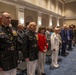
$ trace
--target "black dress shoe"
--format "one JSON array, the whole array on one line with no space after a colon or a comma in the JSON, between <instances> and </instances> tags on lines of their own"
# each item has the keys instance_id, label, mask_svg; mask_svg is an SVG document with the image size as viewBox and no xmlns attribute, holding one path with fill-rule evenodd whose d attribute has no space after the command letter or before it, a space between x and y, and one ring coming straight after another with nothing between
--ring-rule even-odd
<instances>
[{"instance_id":1,"label":"black dress shoe","mask_svg":"<svg viewBox=\"0 0 76 75\"><path fill-rule=\"evenodd\" d=\"M44 73L42 73L42 75L47 75Z\"/></svg>"},{"instance_id":2,"label":"black dress shoe","mask_svg":"<svg viewBox=\"0 0 76 75\"><path fill-rule=\"evenodd\" d=\"M66 57L68 55L63 55L63 57Z\"/></svg>"},{"instance_id":3,"label":"black dress shoe","mask_svg":"<svg viewBox=\"0 0 76 75\"><path fill-rule=\"evenodd\" d=\"M58 67L54 67L50 66L50 70L54 70L60 68Z\"/></svg>"}]
</instances>

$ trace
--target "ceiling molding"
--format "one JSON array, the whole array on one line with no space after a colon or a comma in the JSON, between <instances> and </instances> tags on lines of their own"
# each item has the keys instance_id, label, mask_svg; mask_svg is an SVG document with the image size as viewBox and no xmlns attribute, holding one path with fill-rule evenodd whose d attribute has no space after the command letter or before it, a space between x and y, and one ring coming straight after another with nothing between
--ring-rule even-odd
<instances>
[{"instance_id":1,"label":"ceiling molding","mask_svg":"<svg viewBox=\"0 0 76 75\"><path fill-rule=\"evenodd\" d=\"M66 20L71 20L76 19L76 16L72 16L74 17L65 17Z\"/></svg>"},{"instance_id":2,"label":"ceiling molding","mask_svg":"<svg viewBox=\"0 0 76 75\"><path fill-rule=\"evenodd\" d=\"M17 6L17 7L21 8L26 9L26 8L32 10L46 14L51 15L55 16L53 17L58 17L63 18L63 16L51 11L40 7L29 3L23 0L0 0L2 2L6 3Z\"/></svg>"}]
</instances>

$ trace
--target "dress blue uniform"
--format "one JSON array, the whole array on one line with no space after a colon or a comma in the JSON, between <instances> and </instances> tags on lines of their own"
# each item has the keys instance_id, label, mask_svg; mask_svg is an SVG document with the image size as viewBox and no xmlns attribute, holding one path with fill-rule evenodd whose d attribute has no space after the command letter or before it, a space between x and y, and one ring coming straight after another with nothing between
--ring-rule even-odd
<instances>
[{"instance_id":1,"label":"dress blue uniform","mask_svg":"<svg viewBox=\"0 0 76 75\"><path fill-rule=\"evenodd\" d=\"M9 27L9 26L4 27L6 26L2 25L0 27L0 69L1 67L3 71L8 71L16 68L17 66L18 55L17 51L18 53L17 48L17 39L16 41L17 35L15 30L12 30L14 29ZM3 73L3 75L4 75L4 74Z\"/></svg>"}]
</instances>

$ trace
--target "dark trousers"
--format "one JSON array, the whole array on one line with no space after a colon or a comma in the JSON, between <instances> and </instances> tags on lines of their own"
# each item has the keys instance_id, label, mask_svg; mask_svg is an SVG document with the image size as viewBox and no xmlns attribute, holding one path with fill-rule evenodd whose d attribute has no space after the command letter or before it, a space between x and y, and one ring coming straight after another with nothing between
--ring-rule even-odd
<instances>
[{"instance_id":1,"label":"dark trousers","mask_svg":"<svg viewBox=\"0 0 76 75\"><path fill-rule=\"evenodd\" d=\"M48 44L48 50L51 50L51 45L50 40L47 40Z\"/></svg>"},{"instance_id":2,"label":"dark trousers","mask_svg":"<svg viewBox=\"0 0 76 75\"><path fill-rule=\"evenodd\" d=\"M72 48L72 40L68 40L68 50L71 50Z\"/></svg>"},{"instance_id":3,"label":"dark trousers","mask_svg":"<svg viewBox=\"0 0 76 75\"><path fill-rule=\"evenodd\" d=\"M62 43L62 50L61 53L63 57L66 53L66 47L67 43Z\"/></svg>"},{"instance_id":4,"label":"dark trousers","mask_svg":"<svg viewBox=\"0 0 76 75\"><path fill-rule=\"evenodd\" d=\"M58 55L62 54L61 53L60 48L59 51Z\"/></svg>"}]
</instances>

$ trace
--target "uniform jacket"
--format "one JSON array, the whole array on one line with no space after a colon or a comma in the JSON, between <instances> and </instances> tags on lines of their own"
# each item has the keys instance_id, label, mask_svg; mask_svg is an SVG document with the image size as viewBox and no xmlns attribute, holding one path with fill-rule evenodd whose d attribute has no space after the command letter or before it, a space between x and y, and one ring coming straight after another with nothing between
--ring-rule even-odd
<instances>
[{"instance_id":1,"label":"uniform jacket","mask_svg":"<svg viewBox=\"0 0 76 75\"><path fill-rule=\"evenodd\" d=\"M61 42L61 40L59 38L59 34L53 33L51 36L51 49L54 50L52 49L59 50L59 45Z\"/></svg>"},{"instance_id":2,"label":"uniform jacket","mask_svg":"<svg viewBox=\"0 0 76 75\"><path fill-rule=\"evenodd\" d=\"M18 53L17 48L17 41L16 43L17 34L15 30L13 30L13 28L8 27L4 27L2 24L0 27L0 67L4 70L2 71L7 71L17 67L17 58L18 60L17 56L18 58L18 54L17 51Z\"/></svg>"},{"instance_id":3,"label":"uniform jacket","mask_svg":"<svg viewBox=\"0 0 76 75\"><path fill-rule=\"evenodd\" d=\"M67 30L62 29L60 33L62 39L62 43L64 40L66 44L68 40L67 35Z\"/></svg>"},{"instance_id":4,"label":"uniform jacket","mask_svg":"<svg viewBox=\"0 0 76 75\"><path fill-rule=\"evenodd\" d=\"M33 32L29 30L27 31L26 31L24 36L23 43L23 52L24 58L29 58L30 62L31 61L38 59L38 47L37 40L38 42L35 32Z\"/></svg>"},{"instance_id":5,"label":"uniform jacket","mask_svg":"<svg viewBox=\"0 0 76 75\"><path fill-rule=\"evenodd\" d=\"M17 30L18 38L18 50L22 50L23 45L23 41L24 33L22 30L20 31L21 30Z\"/></svg>"},{"instance_id":6,"label":"uniform jacket","mask_svg":"<svg viewBox=\"0 0 76 75\"><path fill-rule=\"evenodd\" d=\"M68 39L72 40L74 35L73 31L74 30L70 29L68 31Z\"/></svg>"}]
</instances>

